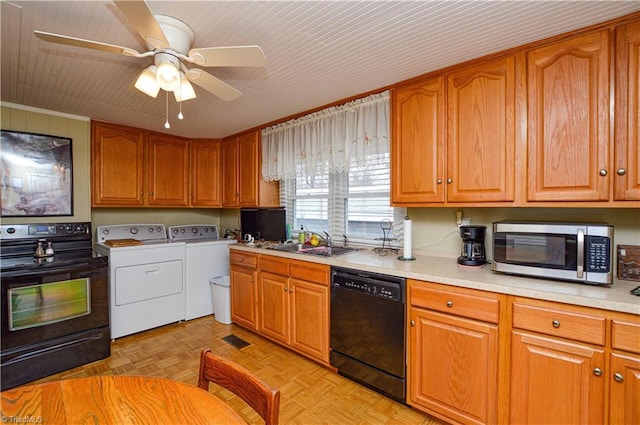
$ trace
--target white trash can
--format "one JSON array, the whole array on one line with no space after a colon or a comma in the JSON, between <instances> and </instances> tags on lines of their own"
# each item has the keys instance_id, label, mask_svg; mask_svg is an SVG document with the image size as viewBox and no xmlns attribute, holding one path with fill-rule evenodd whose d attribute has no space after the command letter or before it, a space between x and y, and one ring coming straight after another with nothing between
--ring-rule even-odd
<instances>
[{"instance_id":1,"label":"white trash can","mask_svg":"<svg viewBox=\"0 0 640 425\"><path fill-rule=\"evenodd\" d=\"M212 287L215 320L223 324L231 324L230 287L230 276L226 275L224 276L216 276L210 279Z\"/></svg>"}]
</instances>

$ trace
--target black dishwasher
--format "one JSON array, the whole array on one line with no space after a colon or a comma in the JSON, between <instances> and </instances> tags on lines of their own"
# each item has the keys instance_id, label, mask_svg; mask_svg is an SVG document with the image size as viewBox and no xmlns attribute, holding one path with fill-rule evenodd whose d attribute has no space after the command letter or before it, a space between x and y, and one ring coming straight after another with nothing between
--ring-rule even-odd
<instances>
[{"instance_id":1,"label":"black dishwasher","mask_svg":"<svg viewBox=\"0 0 640 425\"><path fill-rule=\"evenodd\" d=\"M405 349L406 343L405 320L405 278L336 267L332 267L330 338L330 364L337 368L338 373L403 404L406 400L406 372Z\"/></svg>"}]
</instances>

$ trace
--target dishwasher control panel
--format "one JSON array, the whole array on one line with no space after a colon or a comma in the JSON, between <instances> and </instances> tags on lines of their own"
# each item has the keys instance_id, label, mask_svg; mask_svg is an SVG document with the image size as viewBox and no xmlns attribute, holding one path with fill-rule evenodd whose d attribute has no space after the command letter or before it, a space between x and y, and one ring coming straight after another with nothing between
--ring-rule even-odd
<instances>
[{"instance_id":1,"label":"dishwasher control panel","mask_svg":"<svg viewBox=\"0 0 640 425\"><path fill-rule=\"evenodd\" d=\"M354 291L368 294L374 296L400 302L404 302L405 279L398 277L339 268L332 268L332 286L335 288L342 288Z\"/></svg>"}]
</instances>

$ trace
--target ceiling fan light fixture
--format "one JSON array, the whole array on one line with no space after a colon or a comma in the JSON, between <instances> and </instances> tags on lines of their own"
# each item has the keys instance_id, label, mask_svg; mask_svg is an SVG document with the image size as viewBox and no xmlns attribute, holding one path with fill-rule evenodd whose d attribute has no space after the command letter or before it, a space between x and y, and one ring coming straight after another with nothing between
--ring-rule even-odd
<instances>
[{"instance_id":1,"label":"ceiling fan light fixture","mask_svg":"<svg viewBox=\"0 0 640 425\"><path fill-rule=\"evenodd\" d=\"M178 102L189 100L196 98L196 94L193 87L189 81L185 78L183 74L181 74L180 85L178 89L173 92L176 100Z\"/></svg>"},{"instance_id":2,"label":"ceiling fan light fixture","mask_svg":"<svg viewBox=\"0 0 640 425\"><path fill-rule=\"evenodd\" d=\"M164 61L157 67L156 77L158 85L165 91L174 91L180 88L180 72L177 66L173 63L169 61Z\"/></svg>"},{"instance_id":3,"label":"ceiling fan light fixture","mask_svg":"<svg viewBox=\"0 0 640 425\"><path fill-rule=\"evenodd\" d=\"M137 89L151 97L156 98L160 88L157 81L156 76L156 68L153 64L147 68L143 70L136 81L135 86Z\"/></svg>"}]
</instances>

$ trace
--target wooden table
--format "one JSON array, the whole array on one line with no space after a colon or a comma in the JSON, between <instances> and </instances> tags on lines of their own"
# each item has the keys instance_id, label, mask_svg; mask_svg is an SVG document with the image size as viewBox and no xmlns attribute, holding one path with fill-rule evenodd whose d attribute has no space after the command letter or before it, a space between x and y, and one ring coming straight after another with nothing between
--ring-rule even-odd
<instances>
[{"instance_id":1,"label":"wooden table","mask_svg":"<svg viewBox=\"0 0 640 425\"><path fill-rule=\"evenodd\" d=\"M1 423L79 424L247 424L232 407L216 396L200 388L180 382L161 378L134 376L98 376L86 378L72 379L19 387L1 392Z\"/></svg>"}]
</instances>

